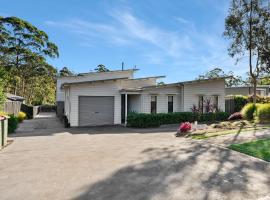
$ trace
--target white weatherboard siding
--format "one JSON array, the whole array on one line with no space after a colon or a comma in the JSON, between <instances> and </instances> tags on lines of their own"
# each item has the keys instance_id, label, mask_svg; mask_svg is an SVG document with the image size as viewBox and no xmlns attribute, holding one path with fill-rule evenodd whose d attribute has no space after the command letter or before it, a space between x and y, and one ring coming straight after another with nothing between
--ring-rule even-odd
<instances>
[{"instance_id":1,"label":"white weatherboard siding","mask_svg":"<svg viewBox=\"0 0 270 200\"><path fill-rule=\"evenodd\" d=\"M66 114L68 120L70 121L70 88L66 88L65 91L65 101L64 108L65 116Z\"/></svg>"},{"instance_id":2,"label":"white weatherboard siding","mask_svg":"<svg viewBox=\"0 0 270 200\"><path fill-rule=\"evenodd\" d=\"M151 113L151 96L157 96L157 113L168 113L168 96L172 96L174 97L173 102L174 100L173 106L174 112L180 112L181 110L181 88L178 86L172 86L170 87L150 88L145 91L144 92L142 96L142 101L141 112L144 113Z\"/></svg>"},{"instance_id":3,"label":"white weatherboard siding","mask_svg":"<svg viewBox=\"0 0 270 200\"><path fill-rule=\"evenodd\" d=\"M129 71L118 71L112 72L98 73L88 74L81 76L60 77L57 80L57 87L56 100L59 101L64 101L65 97L64 90L61 90L61 85L64 83L69 83L78 82L89 81L102 80L120 78L125 78L125 77L129 78L133 78L133 71L131 70Z\"/></svg>"},{"instance_id":4,"label":"white weatherboard siding","mask_svg":"<svg viewBox=\"0 0 270 200\"><path fill-rule=\"evenodd\" d=\"M78 117L79 113L78 107L79 109L79 104L78 99L79 101L79 96L113 96L114 98L114 124L121 124L121 96L119 92L119 85L118 81L107 81L109 82L100 83L96 83L80 85L72 85L70 88L71 109L70 112L70 125L73 126L78 126L79 124L78 120L79 116Z\"/></svg>"},{"instance_id":5,"label":"white weatherboard siding","mask_svg":"<svg viewBox=\"0 0 270 200\"><path fill-rule=\"evenodd\" d=\"M152 78L148 79L143 79L135 80L137 79L133 80L122 80L121 82L122 88L137 88L141 87L150 86L156 85L156 80L155 78Z\"/></svg>"},{"instance_id":6,"label":"white weatherboard siding","mask_svg":"<svg viewBox=\"0 0 270 200\"><path fill-rule=\"evenodd\" d=\"M190 110L194 104L198 107L199 95L202 95L206 97L206 98L210 98L214 95L218 95L218 104L219 108L223 111L225 111L225 81L223 80L212 80L214 81L209 81L201 83L197 83L185 84L184 87L184 98L183 96L184 102L184 111L190 112L192 110Z\"/></svg>"}]
</instances>

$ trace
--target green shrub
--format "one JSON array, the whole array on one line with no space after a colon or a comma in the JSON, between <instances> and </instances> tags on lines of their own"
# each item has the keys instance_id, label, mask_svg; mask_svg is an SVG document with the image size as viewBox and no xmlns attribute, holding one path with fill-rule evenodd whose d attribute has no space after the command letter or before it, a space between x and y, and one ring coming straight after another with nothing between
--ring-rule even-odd
<instances>
[{"instance_id":1,"label":"green shrub","mask_svg":"<svg viewBox=\"0 0 270 200\"><path fill-rule=\"evenodd\" d=\"M256 116L256 121L257 121L261 123L269 123L270 121L270 104L262 104L257 107Z\"/></svg>"},{"instance_id":2,"label":"green shrub","mask_svg":"<svg viewBox=\"0 0 270 200\"><path fill-rule=\"evenodd\" d=\"M163 124L176 124L184 122L193 122L197 120L197 121L202 122L209 122L226 120L229 116L229 114L224 112L210 113L203 114L201 115L195 114L191 112L178 112L174 113L163 113L153 114L133 113L129 113L128 117L127 118L127 122L128 126L133 127L141 128L154 127L158 127Z\"/></svg>"},{"instance_id":3,"label":"green shrub","mask_svg":"<svg viewBox=\"0 0 270 200\"><path fill-rule=\"evenodd\" d=\"M270 103L270 97L268 96L264 96L256 95L256 102L259 103L265 104L266 103ZM247 101L248 99L248 102L252 103L253 101L254 96L253 95L249 95Z\"/></svg>"},{"instance_id":4,"label":"green shrub","mask_svg":"<svg viewBox=\"0 0 270 200\"><path fill-rule=\"evenodd\" d=\"M20 123L24 121L22 120L25 120L27 116L26 113L22 112L19 112L17 117L18 119L19 124Z\"/></svg>"},{"instance_id":5,"label":"green shrub","mask_svg":"<svg viewBox=\"0 0 270 200\"><path fill-rule=\"evenodd\" d=\"M235 106L234 108L234 112L238 112L242 110L241 109L248 103L248 98L247 96L239 95L235 95L234 98L234 106Z\"/></svg>"},{"instance_id":6,"label":"green shrub","mask_svg":"<svg viewBox=\"0 0 270 200\"><path fill-rule=\"evenodd\" d=\"M241 111L242 116L243 114L244 119L250 120L254 119L254 114L256 110L256 105L255 105L252 103L247 103L249 104L245 105Z\"/></svg>"},{"instance_id":7,"label":"green shrub","mask_svg":"<svg viewBox=\"0 0 270 200\"><path fill-rule=\"evenodd\" d=\"M177 112L173 113L164 113L154 114L155 116L156 114L160 122L160 124L174 124L182 122L192 122L196 120L198 116L197 115L190 112Z\"/></svg>"},{"instance_id":8,"label":"green shrub","mask_svg":"<svg viewBox=\"0 0 270 200\"><path fill-rule=\"evenodd\" d=\"M230 114L226 112L218 112L216 113L215 114L215 121L224 121L228 120L229 116L230 116Z\"/></svg>"},{"instance_id":9,"label":"green shrub","mask_svg":"<svg viewBox=\"0 0 270 200\"><path fill-rule=\"evenodd\" d=\"M8 133L14 133L17 128L18 124L18 118L17 117L13 115L9 115L8 124Z\"/></svg>"},{"instance_id":10,"label":"green shrub","mask_svg":"<svg viewBox=\"0 0 270 200\"><path fill-rule=\"evenodd\" d=\"M135 113L130 113L129 115L128 113L127 120L128 126L133 127L141 128L152 127L159 127L160 125L158 117L158 115L153 114Z\"/></svg>"}]
</instances>

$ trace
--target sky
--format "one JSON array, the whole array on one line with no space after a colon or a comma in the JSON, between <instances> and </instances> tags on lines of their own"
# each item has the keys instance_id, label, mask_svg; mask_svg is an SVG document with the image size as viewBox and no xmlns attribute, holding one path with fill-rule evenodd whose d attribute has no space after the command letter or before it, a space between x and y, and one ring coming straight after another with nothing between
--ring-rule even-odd
<instances>
[{"instance_id":1,"label":"sky","mask_svg":"<svg viewBox=\"0 0 270 200\"><path fill-rule=\"evenodd\" d=\"M48 34L51 41L58 46L60 55L57 59L48 59L48 62L59 69L66 66L76 73L88 72L95 69L98 64L103 64L111 70L120 70L123 61L125 69L135 67L141 70L135 73L137 77L165 75L164 82L168 83L195 79L201 74L216 67L221 67L225 72L232 71L239 75L246 74L247 66L244 61L236 64L235 59L229 57L227 49L230 41L223 37L225 18L228 14L229 0L103 0L46 0L42 1L32 0L0 0L0 16L14 16L24 19Z\"/></svg>"}]
</instances>

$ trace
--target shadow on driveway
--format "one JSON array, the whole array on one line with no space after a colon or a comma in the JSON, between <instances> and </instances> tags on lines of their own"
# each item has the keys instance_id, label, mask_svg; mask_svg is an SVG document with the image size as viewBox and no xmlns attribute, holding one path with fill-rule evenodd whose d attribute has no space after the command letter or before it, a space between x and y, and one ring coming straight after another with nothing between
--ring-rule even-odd
<instances>
[{"instance_id":1,"label":"shadow on driveway","mask_svg":"<svg viewBox=\"0 0 270 200\"><path fill-rule=\"evenodd\" d=\"M141 199L145 200L156 199L224 199L256 199L270 193L270 171L269 164L255 160L244 159L238 154L225 148L218 148L208 145L192 142L190 148L184 148L172 146L165 148L149 148L140 152L149 159L139 164L126 166L120 169L107 178L91 185L80 195L74 199L117 200L134 200Z\"/></svg>"}]
</instances>

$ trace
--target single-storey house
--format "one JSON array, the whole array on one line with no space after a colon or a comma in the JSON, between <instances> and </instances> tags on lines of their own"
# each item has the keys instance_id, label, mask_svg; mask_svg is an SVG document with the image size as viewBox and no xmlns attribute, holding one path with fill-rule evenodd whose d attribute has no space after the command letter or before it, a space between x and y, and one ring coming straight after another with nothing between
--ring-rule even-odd
<instances>
[{"instance_id":1,"label":"single-storey house","mask_svg":"<svg viewBox=\"0 0 270 200\"><path fill-rule=\"evenodd\" d=\"M253 95L253 86L249 85L245 86L229 87L225 88L226 95L245 95L243 96ZM270 96L270 85L258 85L256 91L257 94L263 96Z\"/></svg>"},{"instance_id":2,"label":"single-storey house","mask_svg":"<svg viewBox=\"0 0 270 200\"><path fill-rule=\"evenodd\" d=\"M209 79L180 82L168 84L163 84L159 85L156 81L164 76L149 77L141 78L134 78L134 72L138 69L130 69L126 70L120 70L105 72L97 72L83 73L75 76L61 77L57 78L57 105L63 108L63 112L71 126L93 126L111 124L122 124L126 123L127 115L129 112L148 113L159 113L180 112L184 111L191 112L191 108L195 105L203 108L203 103L206 99L211 100L212 104L221 110L225 111L225 82L224 78Z\"/></svg>"}]
</instances>

